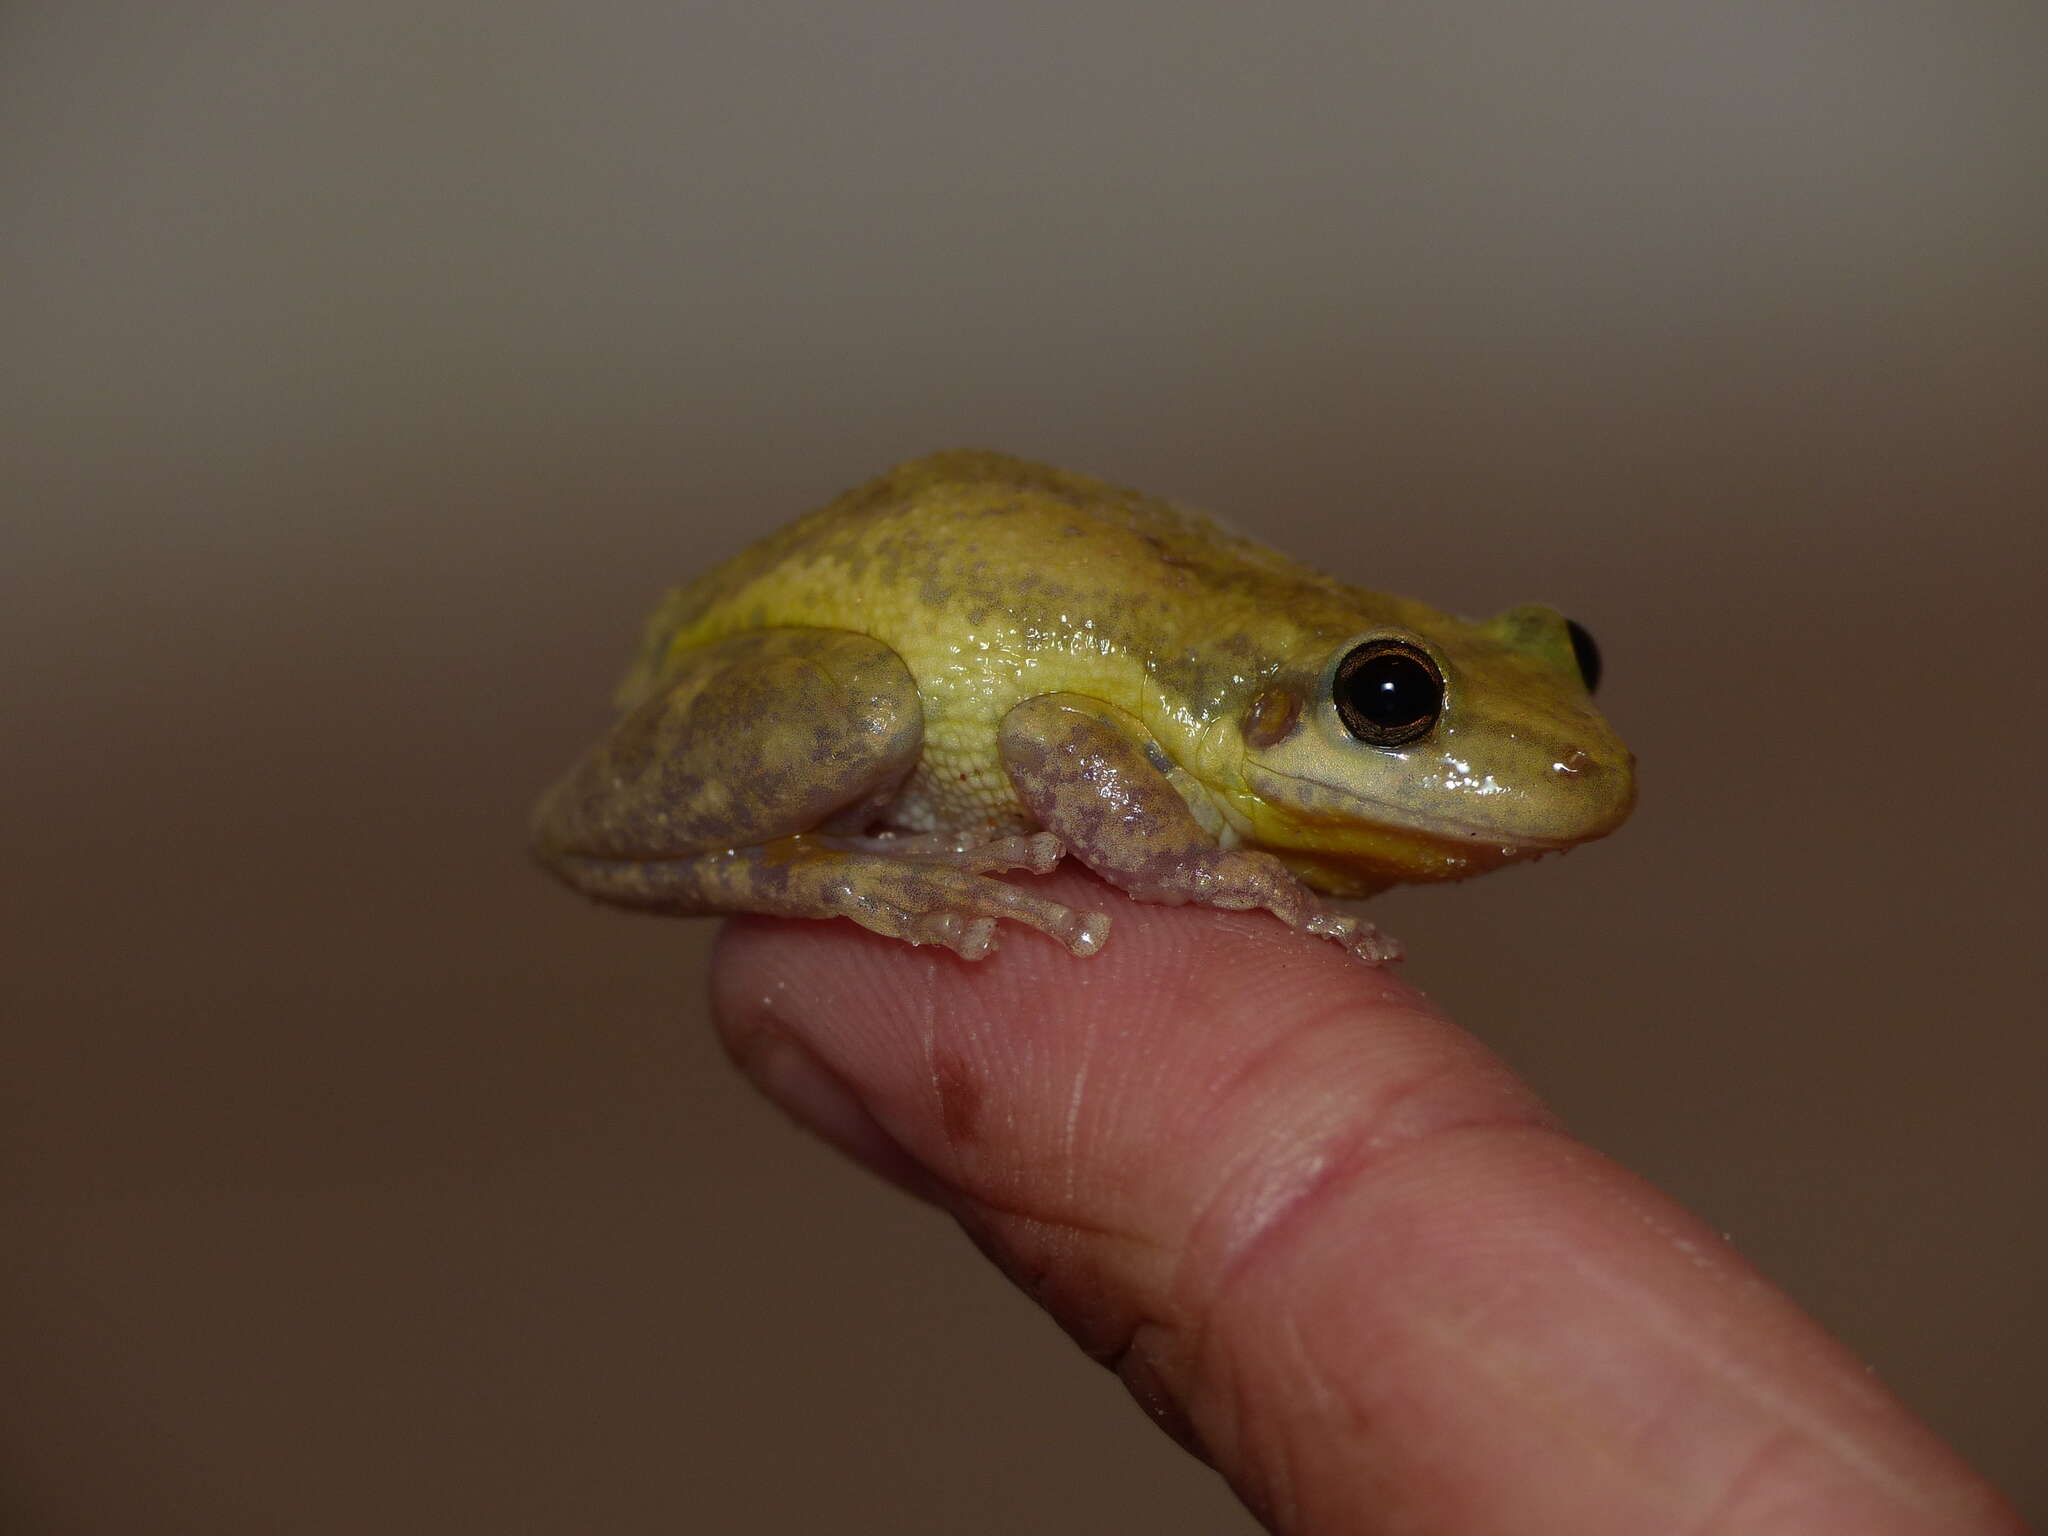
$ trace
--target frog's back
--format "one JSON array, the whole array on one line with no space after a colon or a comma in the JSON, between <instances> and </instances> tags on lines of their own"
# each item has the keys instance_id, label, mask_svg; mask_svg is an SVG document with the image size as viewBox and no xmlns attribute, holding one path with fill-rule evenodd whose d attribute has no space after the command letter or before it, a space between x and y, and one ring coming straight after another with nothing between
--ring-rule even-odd
<instances>
[{"instance_id":1,"label":"frog's back","mask_svg":"<svg viewBox=\"0 0 2048 1536\"><path fill-rule=\"evenodd\" d=\"M1354 592L1264 547L1227 533L1202 514L1089 477L991 452L955 450L908 461L767 537L666 599L650 620L640 657L621 691L621 702L632 703L656 682L676 654L740 630L801 625L858 628L913 658L922 650L997 626L1015 633L1059 633L1083 610L1094 618L1102 643L1142 653L1185 645L1191 627L1233 611L1354 613Z\"/></svg>"}]
</instances>

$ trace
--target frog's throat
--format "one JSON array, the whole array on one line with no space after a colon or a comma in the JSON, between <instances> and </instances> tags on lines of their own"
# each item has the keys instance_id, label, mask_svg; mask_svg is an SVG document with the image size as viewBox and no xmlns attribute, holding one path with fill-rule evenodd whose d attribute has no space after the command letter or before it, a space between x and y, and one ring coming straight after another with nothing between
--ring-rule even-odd
<instances>
[{"instance_id":1,"label":"frog's throat","mask_svg":"<svg viewBox=\"0 0 2048 1536\"><path fill-rule=\"evenodd\" d=\"M1448 852L1470 855L1476 845L1489 847L1512 861L1570 848L1583 838L1535 836L1440 816L1419 820L1407 807L1319 781L1247 763L1244 777L1256 800L1270 806L1282 806L1305 825L1325 824L1335 829L1362 821L1382 833Z\"/></svg>"}]
</instances>

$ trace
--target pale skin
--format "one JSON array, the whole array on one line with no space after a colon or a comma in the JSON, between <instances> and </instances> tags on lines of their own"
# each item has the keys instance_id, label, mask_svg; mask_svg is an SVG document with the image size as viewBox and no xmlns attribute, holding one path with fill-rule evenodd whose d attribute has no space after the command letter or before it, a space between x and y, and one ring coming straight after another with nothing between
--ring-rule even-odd
<instances>
[{"instance_id":1,"label":"pale skin","mask_svg":"<svg viewBox=\"0 0 2048 1536\"><path fill-rule=\"evenodd\" d=\"M1040 896L1113 911L1119 936L1070 987L1076 961L1053 944L1023 938L980 966L882 941L848 924L742 920L722 935L713 979L717 1016L731 1055L771 1099L855 1158L947 1212L1177 1439L1215 1466L1270 1529L1302 1536L1422 1532L1730 1536L2020 1536L2019 1516L1718 1234L1567 1132L1500 1063L1386 971L1366 969L1265 915L1136 904L1076 873L1033 882Z\"/></svg>"}]
</instances>

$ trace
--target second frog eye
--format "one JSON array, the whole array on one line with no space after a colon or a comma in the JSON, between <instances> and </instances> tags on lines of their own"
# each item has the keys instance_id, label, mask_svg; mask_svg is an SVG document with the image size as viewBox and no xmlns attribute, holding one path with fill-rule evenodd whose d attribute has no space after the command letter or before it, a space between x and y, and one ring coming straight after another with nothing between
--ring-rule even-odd
<instances>
[{"instance_id":1,"label":"second frog eye","mask_svg":"<svg viewBox=\"0 0 2048 1536\"><path fill-rule=\"evenodd\" d=\"M1602 674L1602 662L1599 649L1591 633L1576 621L1567 619L1566 626L1575 661L1588 694L1597 693Z\"/></svg>"},{"instance_id":2,"label":"second frog eye","mask_svg":"<svg viewBox=\"0 0 2048 1536\"><path fill-rule=\"evenodd\" d=\"M1398 747L1420 739L1434 727L1443 707L1444 683L1436 664L1420 648L1399 639L1383 638L1364 642L1345 655L1337 666L1332 684L1333 700L1345 729L1357 739L1378 747Z\"/></svg>"}]
</instances>

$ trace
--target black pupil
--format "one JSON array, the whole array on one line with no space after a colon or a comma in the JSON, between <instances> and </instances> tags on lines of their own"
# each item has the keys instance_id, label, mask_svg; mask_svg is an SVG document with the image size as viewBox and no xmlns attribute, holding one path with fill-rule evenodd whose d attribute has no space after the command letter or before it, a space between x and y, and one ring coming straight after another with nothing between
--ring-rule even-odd
<instances>
[{"instance_id":1,"label":"black pupil","mask_svg":"<svg viewBox=\"0 0 2048 1536\"><path fill-rule=\"evenodd\" d=\"M1413 658L1398 654L1386 654L1366 660L1350 677L1351 700L1362 716L1384 729L1402 729L1435 712L1435 683L1428 670Z\"/></svg>"},{"instance_id":2,"label":"black pupil","mask_svg":"<svg viewBox=\"0 0 2048 1536\"><path fill-rule=\"evenodd\" d=\"M1433 665L1406 646L1381 644L1363 646L1340 665L1336 685L1336 703L1347 730L1361 739L1382 746L1401 745L1427 734L1442 708L1442 683Z\"/></svg>"},{"instance_id":3,"label":"black pupil","mask_svg":"<svg viewBox=\"0 0 2048 1536\"><path fill-rule=\"evenodd\" d=\"M1566 626L1576 662L1588 693L1596 692L1602 675L1602 662L1598 646L1589 631L1575 621L1567 620Z\"/></svg>"}]
</instances>

